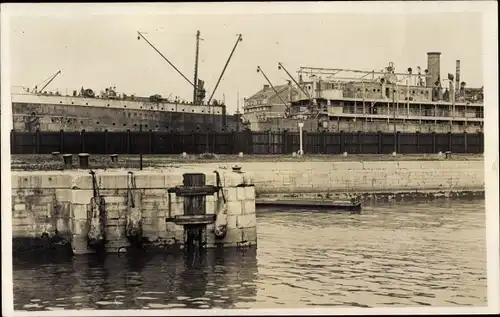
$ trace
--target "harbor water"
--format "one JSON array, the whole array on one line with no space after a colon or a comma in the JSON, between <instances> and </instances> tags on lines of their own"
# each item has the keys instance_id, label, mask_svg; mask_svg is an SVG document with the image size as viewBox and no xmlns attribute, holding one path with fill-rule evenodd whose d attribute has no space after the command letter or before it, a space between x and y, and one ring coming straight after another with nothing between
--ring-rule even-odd
<instances>
[{"instance_id":1,"label":"harbor water","mask_svg":"<svg viewBox=\"0 0 500 317\"><path fill-rule=\"evenodd\" d=\"M109 309L229 308L280 308L341 306L345 307L430 306L486 306L485 200L453 201L445 199L422 203L410 202L374 203L365 205L361 214L300 211L258 211L258 250L208 250L204 253L187 256L155 255L143 254L137 255L77 256L70 258L46 259L39 257L35 260L13 259L14 310Z\"/></svg>"}]
</instances>

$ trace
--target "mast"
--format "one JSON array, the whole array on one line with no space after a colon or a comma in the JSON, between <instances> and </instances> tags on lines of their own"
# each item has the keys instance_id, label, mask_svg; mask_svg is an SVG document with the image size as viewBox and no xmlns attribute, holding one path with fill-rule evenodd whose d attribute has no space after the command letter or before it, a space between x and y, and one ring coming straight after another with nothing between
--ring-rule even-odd
<instances>
[{"instance_id":1,"label":"mast","mask_svg":"<svg viewBox=\"0 0 500 317\"><path fill-rule=\"evenodd\" d=\"M199 104L198 95L198 69L199 49L200 31L198 30L196 34L196 47L194 71L194 83L193 102L195 104Z\"/></svg>"}]
</instances>

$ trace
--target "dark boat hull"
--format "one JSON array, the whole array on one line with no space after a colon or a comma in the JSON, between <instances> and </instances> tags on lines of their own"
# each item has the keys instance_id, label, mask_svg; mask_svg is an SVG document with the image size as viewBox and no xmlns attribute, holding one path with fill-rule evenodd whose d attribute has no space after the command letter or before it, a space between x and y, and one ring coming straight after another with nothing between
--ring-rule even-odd
<instances>
[{"instance_id":1,"label":"dark boat hull","mask_svg":"<svg viewBox=\"0 0 500 317\"><path fill-rule=\"evenodd\" d=\"M58 104L12 103L13 129L16 131L33 132L37 130L44 131L106 131L138 131L141 127L145 130L162 131L177 131L181 132L198 131L233 131L244 128L238 116L221 113L213 113L209 114L175 111L163 111L136 109L126 109L99 107L89 107L76 105Z\"/></svg>"}]
</instances>

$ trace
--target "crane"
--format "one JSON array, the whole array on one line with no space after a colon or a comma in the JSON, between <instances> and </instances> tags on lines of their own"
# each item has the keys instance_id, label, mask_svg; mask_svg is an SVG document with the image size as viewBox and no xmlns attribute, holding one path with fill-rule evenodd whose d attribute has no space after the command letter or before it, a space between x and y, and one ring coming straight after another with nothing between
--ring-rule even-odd
<instances>
[{"instance_id":1,"label":"crane","mask_svg":"<svg viewBox=\"0 0 500 317\"><path fill-rule=\"evenodd\" d=\"M283 69L285 72L297 86L305 95L311 99L311 97L309 93L303 89L303 87L297 83L297 82L286 69L283 65L283 64L279 62L278 65L278 69Z\"/></svg>"},{"instance_id":2,"label":"crane","mask_svg":"<svg viewBox=\"0 0 500 317\"><path fill-rule=\"evenodd\" d=\"M260 67L261 66L257 66L257 72L262 74L266 80L269 84L276 94L278 96L285 106L287 110L285 111L288 112L289 106L283 99L281 96L272 84L268 78L265 74Z\"/></svg>"},{"instance_id":3,"label":"crane","mask_svg":"<svg viewBox=\"0 0 500 317\"><path fill-rule=\"evenodd\" d=\"M195 85L178 69L156 48L144 35L142 32L137 31L138 35L137 39L140 40L141 38L145 40L147 44L149 44L159 55L185 79L191 86L195 87Z\"/></svg>"},{"instance_id":4,"label":"crane","mask_svg":"<svg viewBox=\"0 0 500 317\"><path fill-rule=\"evenodd\" d=\"M210 104L210 102L215 93L216 89L217 89L220 82L229 63L233 55L238 44L238 43L242 41L242 34L238 34L238 37L234 46L229 56L219 78L211 95L207 103Z\"/></svg>"},{"instance_id":5,"label":"crane","mask_svg":"<svg viewBox=\"0 0 500 317\"><path fill-rule=\"evenodd\" d=\"M44 89L58 76L61 72L61 70L60 70L53 75L52 75L48 78L41 82L39 85L45 82L46 82L44 86L39 90L39 92L43 92ZM37 86L38 88L38 84L33 90L34 93L37 93L38 91Z\"/></svg>"},{"instance_id":6,"label":"crane","mask_svg":"<svg viewBox=\"0 0 500 317\"><path fill-rule=\"evenodd\" d=\"M198 65L199 51L200 31L197 31L196 36L196 44L194 78L194 83L189 80L185 75L168 60L152 43L145 37L143 32L137 31L138 35L138 40L144 39L148 45L152 47L166 62L172 67L193 87L193 103L197 104L201 104L203 99L205 95L205 89L203 88L204 82L198 78ZM238 34L237 40L224 67L215 87L208 101L208 105L209 104L219 84L230 61L238 44L238 43L242 41L242 35Z\"/></svg>"}]
</instances>

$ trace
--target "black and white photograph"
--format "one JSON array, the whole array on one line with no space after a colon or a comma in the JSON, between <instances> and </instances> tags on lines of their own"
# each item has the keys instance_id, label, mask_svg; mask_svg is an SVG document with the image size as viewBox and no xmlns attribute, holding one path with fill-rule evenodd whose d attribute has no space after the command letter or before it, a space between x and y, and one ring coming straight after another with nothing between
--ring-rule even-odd
<instances>
[{"instance_id":1,"label":"black and white photograph","mask_svg":"<svg viewBox=\"0 0 500 317\"><path fill-rule=\"evenodd\" d=\"M2 272L2 315L7 316L165 315L384 314L500 314L498 123L498 6L496 1L384 1L254 2L2 3L0 8Z\"/></svg>"}]
</instances>

